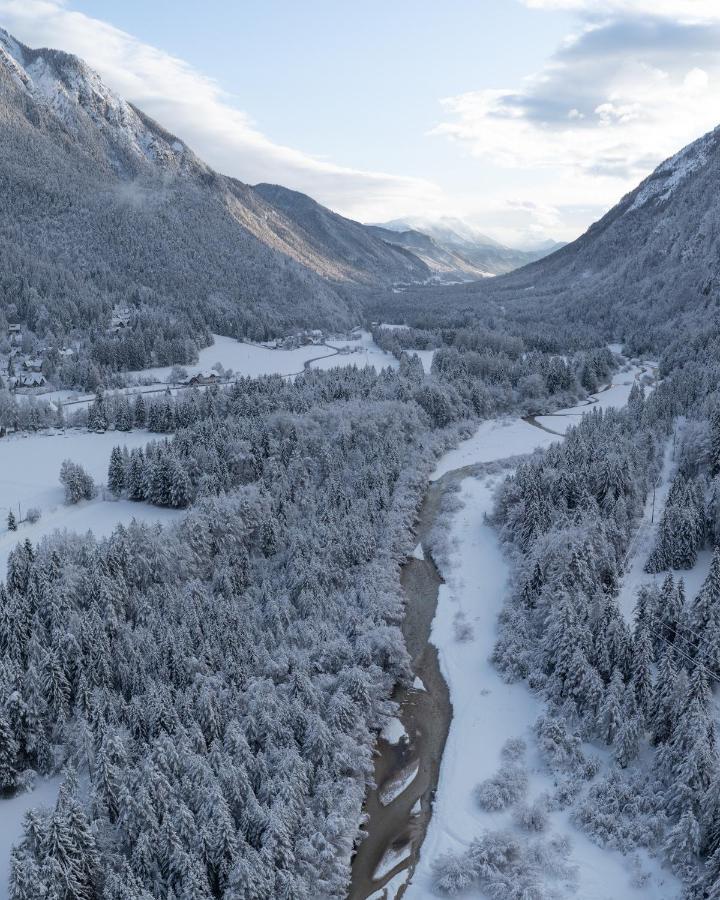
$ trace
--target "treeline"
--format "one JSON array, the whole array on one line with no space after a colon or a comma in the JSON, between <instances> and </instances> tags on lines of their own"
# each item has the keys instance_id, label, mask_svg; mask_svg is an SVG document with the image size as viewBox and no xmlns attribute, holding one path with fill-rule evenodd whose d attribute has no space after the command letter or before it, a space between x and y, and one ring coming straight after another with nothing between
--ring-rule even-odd
<instances>
[{"instance_id":1,"label":"treeline","mask_svg":"<svg viewBox=\"0 0 720 900\"><path fill-rule=\"evenodd\" d=\"M570 808L572 819L597 843L627 852L639 847L662 852L692 898L713 898L720 882L720 762L712 687L720 678L720 550L715 553L710 571L697 597L688 602L683 583L669 574L661 584L640 589L632 622L627 621L618 606L619 585L637 518L660 471L666 444L680 413L700 414L713 399L691 364L663 382L646 400L635 385L625 411L591 412L559 443L518 468L499 491L494 520L513 557L513 586L502 616L493 660L508 680L523 679L547 700L548 710L536 727L538 744L557 782L557 794L546 799L551 808ZM678 474L672 485L649 568L690 567L699 546L718 534L708 522L705 501L720 416L686 425L686 441L678 446ZM435 879L440 892L452 894L495 873L499 879L506 863L494 858L478 870L474 852L438 860ZM601 778L580 749L583 741L599 741L611 748L616 763ZM499 834L482 840L508 843L509 835Z\"/></svg>"},{"instance_id":2,"label":"treeline","mask_svg":"<svg viewBox=\"0 0 720 900\"><path fill-rule=\"evenodd\" d=\"M585 392L595 392L617 367L611 350L605 348L576 351L570 355L555 353L537 347L534 340L526 341L515 335L477 323L466 327L425 329L411 328L373 328L373 336L378 344L401 360L412 355L413 350L435 349L431 373L438 379L452 385L473 408L476 415L490 415L499 410L516 408L525 412L538 412L550 397L564 397L569 404Z\"/></svg>"},{"instance_id":3,"label":"treeline","mask_svg":"<svg viewBox=\"0 0 720 900\"><path fill-rule=\"evenodd\" d=\"M388 400L368 403L350 399L228 420L223 431L211 415L173 440L188 462L191 443L202 433L206 453L216 432L223 472L207 468L197 478L228 479L219 495L216 481L176 528L118 527L109 540L59 536L34 549L27 541L11 553L6 584L0 591L0 770L5 791L23 780L26 769L48 774L72 766L82 774L82 791L70 769L54 810L28 814L25 837L12 859L12 900L51 896L135 900L159 897L252 899L344 897L366 780L371 776L374 735L394 709L388 699L397 680L408 675L407 656L397 624L403 614L397 562L408 551L409 530L432 456L426 419L417 404ZM268 383L255 396L269 405L272 392Z\"/></svg>"}]
</instances>

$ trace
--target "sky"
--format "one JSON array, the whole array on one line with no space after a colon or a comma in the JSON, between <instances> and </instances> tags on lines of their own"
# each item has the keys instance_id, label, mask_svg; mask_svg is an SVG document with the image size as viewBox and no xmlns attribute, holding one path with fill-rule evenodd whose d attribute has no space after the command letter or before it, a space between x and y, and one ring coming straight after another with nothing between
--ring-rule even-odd
<instances>
[{"instance_id":1,"label":"sky","mask_svg":"<svg viewBox=\"0 0 720 900\"><path fill-rule=\"evenodd\" d=\"M544 240L572 240L664 160L720 122L720 0L361 0L234 0L0 0L0 24L29 46L53 46L82 56L114 89L185 140L209 165L249 183L267 181L304 191L338 212L370 223L405 217L459 217L509 245L529 246Z\"/></svg>"}]
</instances>

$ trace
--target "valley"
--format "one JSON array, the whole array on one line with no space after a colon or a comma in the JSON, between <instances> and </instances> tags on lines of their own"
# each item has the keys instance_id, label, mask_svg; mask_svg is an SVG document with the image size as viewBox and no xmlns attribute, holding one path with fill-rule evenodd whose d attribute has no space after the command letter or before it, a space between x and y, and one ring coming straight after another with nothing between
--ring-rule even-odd
<instances>
[{"instance_id":1,"label":"valley","mask_svg":"<svg viewBox=\"0 0 720 900\"><path fill-rule=\"evenodd\" d=\"M213 78L103 22L102 75L78 55L41 45L65 21L68 44L100 20L50 0L43 31L25 9L17 37L0 27L0 547L0 900L717 900L720 894L720 282L717 271L720 126L702 135L714 74L657 59L682 33L690 45L716 16L618 3L514 3L516 56L543 16L577 29L518 91L496 89L508 60L487 52L501 9L445 71L448 93L468 63L486 87L438 100L441 116L406 99L442 81L429 62L386 78L387 47L355 56L367 10L333 47L344 64L333 69L314 10L277 14L272 59L252 39L263 18L249 5L242 24L243 90L265 89L276 124L314 153L271 141ZM418 27L455 46L470 17L419 5L391 46L404 63ZM354 119L395 134L395 173L369 169ZM319 151L318 110L334 118L331 146L353 163L341 166ZM453 145L457 166L443 164L443 189L422 174ZM613 42L638 43L643 52L615 48L609 81L598 69ZM189 27L181 2L177 21L161 20L169 43ZM207 162L172 130L179 126L209 154ZM583 57L585 90L565 75ZM329 35L350 14L339 10L322 22ZM624 100L650 74L644 103ZM387 36L398 30L395 8L383 12ZM345 85L341 103L319 102Z\"/></svg>"}]
</instances>

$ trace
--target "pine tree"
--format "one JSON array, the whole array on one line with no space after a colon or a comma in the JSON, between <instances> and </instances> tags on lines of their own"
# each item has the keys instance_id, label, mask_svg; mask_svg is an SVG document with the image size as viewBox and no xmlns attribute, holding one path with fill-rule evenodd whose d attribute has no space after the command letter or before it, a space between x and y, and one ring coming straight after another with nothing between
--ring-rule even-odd
<instances>
[{"instance_id":1,"label":"pine tree","mask_svg":"<svg viewBox=\"0 0 720 900\"><path fill-rule=\"evenodd\" d=\"M17 522L14 514L12 510L9 510L7 518L7 526L9 531L17 531Z\"/></svg>"},{"instance_id":2,"label":"pine tree","mask_svg":"<svg viewBox=\"0 0 720 900\"><path fill-rule=\"evenodd\" d=\"M669 648L661 651L657 678L654 685L650 717L650 724L654 743L658 744L666 741L670 738L675 724L674 711L674 690L677 674L673 658L673 651Z\"/></svg>"},{"instance_id":3,"label":"pine tree","mask_svg":"<svg viewBox=\"0 0 720 900\"><path fill-rule=\"evenodd\" d=\"M142 393L138 393L134 403L133 414L134 424L136 428L144 428L146 425L146 405Z\"/></svg>"},{"instance_id":4,"label":"pine tree","mask_svg":"<svg viewBox=\"0 0 720 900\"><path fill-rule=\"evenodd\" d=\"M669 833L664 846L665 852L674 870L684 878L688 878L692 873L697 863L700 843L700 836L698 823L692 810L688 808L684 812L679 820Z\"/></svg>"},{"instance_id":5,"label":"pine tree","mask_svg":"<svg viewBox=\"0 0 720 900\"><path fill-rule=\"evenodd\" d=\"M125 462L123 454L119 447L115 446L111 453L108 474L108 487L116 497L123 493L125 486Z\"/></svg>"},{"instance_id":6,"label":"pine tree","mask_svg":"<svg viewBox=\"0 0 720 900\"><path fill-rule=\"evenodd\" d=\"M720 408L716 408L713 412L710 421L710 473L713 477L720 474Z\"/></svg>"},{"instance_id":7,"label":"pine tree","mask_svg":"<svg viewBox=\"0 0 720 900\"><path fill-rule=\"evenodd\" d=\"M620 671L616 668L613 673L598 714L598 732L608 745L612 746L625 722L625 688Z\"/></svg>"},{"instance_id":8,"label":"pine tree","mask_svg":"<svg viewBox=\"0 0 720 900\"><path fill-rule=\"evenodd\" d=\"M653 656L651 640L646 627L640 627L635 636L631 661L631 667L632 683L638 708L643 717L649 712L652 699L653 687L653 679L652 672Z\"/></svg>"},{"instance_id":9,"label":"pine tree","mask_svg":"<svg viewBox=\"0 0 720 900\"><path fill-rule=\"evenodd\" d=\"M0 710L0 794L10 790L15 786L17 775L17 759L19 747L9 723Z\"/></svg>"}]
</instances>

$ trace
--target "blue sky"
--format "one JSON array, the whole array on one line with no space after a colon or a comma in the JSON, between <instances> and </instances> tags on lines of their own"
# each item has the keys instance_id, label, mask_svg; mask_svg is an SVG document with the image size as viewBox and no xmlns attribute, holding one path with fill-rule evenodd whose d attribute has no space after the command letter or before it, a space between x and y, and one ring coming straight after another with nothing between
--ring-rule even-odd
<instances>
[{"instance_id":1,"label":"blue sky","mask_svg":"<svg viewBox=\"0 0 720 900\"><path fill-rule=\"evenodd\" d=\"M303 190L341 212L370 222L409 215L462 217L508 243L524 244L550 237L567 240L577 235L664 158L720 122L720 2L709 0L368 0L358 3L318 0L245 0L241 2L173 0L0 0L0 23L28 44L56 46L83 56L117 90L181 136L211 165L251 183L265 179Z\"/></svg>"}]
</instances>

